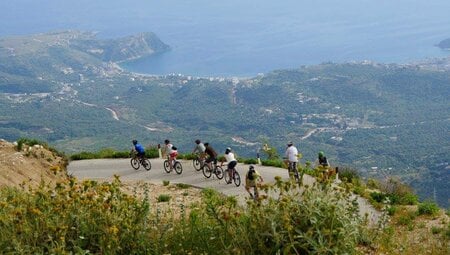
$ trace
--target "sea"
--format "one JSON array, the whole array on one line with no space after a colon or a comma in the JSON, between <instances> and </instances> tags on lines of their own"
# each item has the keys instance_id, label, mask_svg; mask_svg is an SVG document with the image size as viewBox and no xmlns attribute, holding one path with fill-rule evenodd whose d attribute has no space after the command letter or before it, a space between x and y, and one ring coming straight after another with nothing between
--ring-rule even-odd
<instances>
[{"instance_id":1,"label":"sea","mask_svg":"<svg viewBox=\"0 0 450 255\"><path fill-rule=\"evenodd\" d=\"M379 63L406 63L433 58L449 57L450 53L435 46L442 40L450 37L450 1L446 0L265 0L229 0L225 1L203 0L45 0L0 1L0 36L23 35L71 29L97 31L100 38L116 38L143 32L154 32L162 41L171 46L171 51L120 64L127 70L140 73L161 75L178 74L198 76L249 77L279 69L289 69L329 62L337 63L371 61Z\"/></svg>"}]
</instances>

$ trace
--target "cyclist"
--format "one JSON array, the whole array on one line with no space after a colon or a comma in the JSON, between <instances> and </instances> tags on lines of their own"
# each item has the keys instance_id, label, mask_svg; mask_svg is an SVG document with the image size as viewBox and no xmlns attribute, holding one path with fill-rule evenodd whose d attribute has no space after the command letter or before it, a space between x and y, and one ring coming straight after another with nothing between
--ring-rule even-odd
<instances>
[{"instance_id":1,"label":"cyclist","mask_svg":"<svg viewBox=\"0 0 450 255\"><path fill-rule=\"evenodd\" d=\"M205 163L211 168L209 169L214 169L211 164L211 162L214 162L214 164L217 164L217 154L215 150L208 144L210 143L205 143L205 154L209 155L208 156L208 157L205 161Z\"/></svg>"},{"instance_id":2,"label":"cyclist","mask_svg":"<svg viewBox=\"0 0 450 255\"><path fill-rule=\"evenodd\" d=\"M170 169L171 171L173 167L173 163L171 159L170 161L170 154L172 153L172 149L173 145L169 142L171 141L167 139L164 142L165 146L164 144L164 153L165 157L168 157L169 159L169 163Z\"/></svg>"},{"instance_id":3,"label":"cyclist","mask_svg":"<svg viewBox=\"0 0 450 255\"><path fill-rule=\"evenodd\" d=\"M330 165L323 151L319 151L318 156L317 164L316 165L322 174L324 179L325 180L329 179L331 176L336 175L336 177L335 181L338 182L339 182L338 172L338 168L337 167L333 169Z\"/></svg>"},{"instance_id":4,"label":"cyclist","mask_svg":"<svg viewBox=\"0 0 450 255\"><path fill-rule=\"evenodd\" d=\"M178 154L177 147L176 147L172 145L171 148L171 150L169 156L169 162L170 170L174 169L173 168L173 162L177 161L176 160L176 158Z\"/></svg>"},{"instance_id":5,"label":"cyclist","mask_svg":"<svg viewBox=\"0 0 450 255\"><path fill-rule=\"evenodd\" d=\"M196 145L192 153L195 154L199 154L199 158L202 159L204 157L205 151L206 149L204 144L198 139L196 140L195 141Z\"/></svg>"},{"instance_id":6,"label":"cyclist","mask_svg":"<svg viewBox=\"0 0 450 255\"><path fill-rule=\"evenodd\" d=\"M298 178L296 168L297 170L298 156L298 151L291 141L290 140L287 144L287 148L285 152L285 155L287 159L288 163L288 167L289 175L293 174L297 175L294 177Z\"/></svg>"},{"instance_id":7,"label":"cyclist","mask_svg":"<svg viewBox=\"0 0 450 255\"><path fill-rule=\"evenodd\" d=\"M256 199L254 200L258 199L259 194L258 189L258 184L261 182L263 182L263 178L262 177L259 173L260 172L256 171L253 165L250 165L249 168L248 172L246 174L246 179L245 188L248 193L249 193L251 198ZM252 187L254 190L254 194L252 194L250 190Z\"/></svg>"},{"instance_id":8,"label":"cyclist","mask_svg":"<svg viewBox=\"0 0 450 255\"><path fill-rule=\"evenodd\" d=\"M325 168L329 167L330 166L328 161L323 151L319 151L318 156L318 161L319 165Z\"/></svg>"},{"instance_id":9,"label":"cyclist","mask_svg":"<svg viewBox=\"0 0 450 255\"><path fill-rule=\"evenodd\" d=\"M134 149L137 153L137 155L141 160L143 159L145 155L145 151L144 147L140 144L139 144L137 140L132 140L133 146L134 144Z\"/></svg>"},{"instance_id":10,"label":"cyclist","mask_svg":"<svg viewBox=\"0 0 450 255\"><path fill-rule=\"evenodd\" d=\"M230 177L228 182L226 183L229 184L233 181L232 180L233 172L231 171L235 171L235 166L237 165L237 161L235 158L234 153L231 152L231 148L227 147L229 148L226 148L224 156L227 163L227 168L229 176ZM223 160L221 163L221 167L223 164Z\"/></svg>"}]
</instances>

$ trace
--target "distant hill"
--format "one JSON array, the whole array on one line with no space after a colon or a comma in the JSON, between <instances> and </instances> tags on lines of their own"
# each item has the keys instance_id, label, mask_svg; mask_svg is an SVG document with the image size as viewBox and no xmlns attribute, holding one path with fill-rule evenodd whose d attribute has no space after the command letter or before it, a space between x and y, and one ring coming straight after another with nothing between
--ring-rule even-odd
<instances>
[{"instance_id":1,"label":"distant hill","mask_svg":"<svg viewBox=\"0 0 450 255\"><path fill-rule=\"evenodd\" d=\"M155 145L169 138L183 153L192 151L194 140L198 138L208 142L221 153L225 147L231 146L241 156L254 157L265 142L275 146L282 155L287 141L294 141L304 156L302 162L315 160L318 150L324 150L333 165L359 168L366 177L400 176L403 181L413 185L423 198L433 198L435 194L442 206L448 204L450 175L449 166L450 136L450 110L448 102L450 95L450 72L438 62L406 65L385 65L367 62L338 64L331 63L288 70L279 70L249 79L231 79L219 77L204 78L177 75L161 76L147 76L130 73L121 69L118 62L145 54L167 50L163 43L152 44L147 34L114 40L99 40L91 33L71 31L0 39L0 133L5 139L12 140L25 136L47 141L59 149L69 153L110 147L118 149L129 148L134 137L147 145ZM150 49L147 45L160 45Z\"/></svg>"}]
</instances>

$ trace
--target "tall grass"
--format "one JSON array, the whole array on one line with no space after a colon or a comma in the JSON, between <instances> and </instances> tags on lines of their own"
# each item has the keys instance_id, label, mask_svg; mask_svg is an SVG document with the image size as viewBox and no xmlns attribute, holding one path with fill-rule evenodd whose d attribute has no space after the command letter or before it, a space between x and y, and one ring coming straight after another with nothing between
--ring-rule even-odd
<instances>
[{"instance_id":1,"label":"tall grass","mask_svg":"<svg viewBox=\"0 0 450 255\"><path fill-rule=\"evenodd\" d=\"M193 205L179 215L170 214L151 209L155 204L149 202L148 198L124 194L120 188L120 180L116 178L112 183L98 183L94 181L77 182L74 178L53 187L43 184L29 191L6 188L0 189L0 250L6 253L37 254L85 253L104 254L274 254L350 254L355 253L362 225L357 213L358 209L347 193L319 185L305 188L301 190L294 183L277 180L276 184L263 187L264 191L275 195L269 197L263 194L259 201L248 200L246 206L241 206L234 197L225 197L210 189L202 191L202 202Z\"/></svg>"}]
</instances>

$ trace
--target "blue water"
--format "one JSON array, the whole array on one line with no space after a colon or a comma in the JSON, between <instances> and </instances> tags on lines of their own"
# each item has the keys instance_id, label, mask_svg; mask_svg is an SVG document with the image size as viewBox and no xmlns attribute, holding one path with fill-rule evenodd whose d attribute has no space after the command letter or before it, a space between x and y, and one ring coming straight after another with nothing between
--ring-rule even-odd
<instances>
[{"instance_id":1,"label":"blue water","mask_svg":"<svg viewBox=\"0 0 450 255\"><path fill-rule=\"evenodd\" d=\"M266 1L262 0L229 0L225 1L189 0L163 0L159 1L141 0L39 0L16 0L0 2L0 36L36 33L66 29L74 29L99 31L99 37L109 38L128 35L145 31L155 32L163 41L172 47L171 52L122 64L125 68L136 72L154 74L180 73L188 75L209 76L251 76L276 69L291 68L325 62L341 62L370 60L383 63L405 63L422 59L448 56L450 53L433 46L440 41L450 37L450 1L446 0L291 0Z\"/></svg>"}]
</instances>

